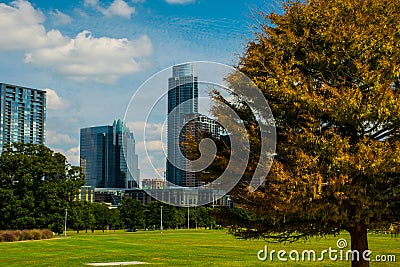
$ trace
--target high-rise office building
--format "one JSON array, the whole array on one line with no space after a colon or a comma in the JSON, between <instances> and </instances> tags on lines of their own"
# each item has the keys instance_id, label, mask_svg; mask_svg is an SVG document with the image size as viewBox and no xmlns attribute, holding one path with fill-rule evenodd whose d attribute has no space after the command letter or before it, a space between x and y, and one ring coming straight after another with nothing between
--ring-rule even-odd
<instances>
[{"instance_id":1,"label":"high-rise office building","mask_svg":"<svg viewBox=\"0 0 400 267\"><path fill-rule=\"evenodd\" d=\"M184 180L185 171L184 162L180 159L178 155L180 148L180 134L184 121L186 115L193 114L198 112L198 77L194 76L193 68L193 64L183 64L181 65L173 66L172 75L168 81L168 132L167 136L168 152L168 158L166 168L166 173L167 181L179 186L185 186L185 178Z\"/></svg>"},{"instance_id":2,"label":"high-rise office building","mask_svg":"<svg viewBox=\"0 0 400 267\"><path fill-rule=\"evenodd\" d=\"M222 126L215 121L215 120L208 117L199 113L195 113L197 114L189 114L185 115L184 120L185 126L183 131L187 132L197 138L199 138L201 132L205 132L210 133L213 138L220 138L221 134L223 134L224 130Z\"/></svg>"},{"instance_id":3,"label":"high-rise office building","mask_svg":"<svg viewBox=\"0 0 400 267\"><path fill-rule=\"evenodd\" d=\"M132 133L121 120L115 120L112 126L99 126L80 129L80 164L84 173L86 174L86 186L92 186L98 188L135 188L139 179L140 173L138 167L138 157L135 151L135 141Z\"/></svg>"},{"instance_id":4,"label":"high-rise office building","mask_svg":"<svg viewBox=\"0 0 400 267\"><path fill-rule=\"evenodd\" d=\"M202 138L201 133L206 133L210 134L214 138L220 138L224 132L224 128L220 125L213 119L201 114L197 113L195 114L189 114L185 115L184 120L185 125L181 133L181 137L182 141L191 141L187 139L191 136L197 139ZM191 171L192 167L189 161L186 165L185 171L183 175L184 177L184 182L186 187L195 187L200 186L204 184L196 177L196 172ZM183 155L187 156L187 148L182 146Z\"/></svg>"},{"instance_id":5,"label":"high-rise office building","mask_svg":"<svg viewBox=\"0 0 400 267\"><path fill-rule=\"evenodd\" d=\"M45 144L45 131L46 109L46 92L41 90L23 87L15 85L0 83L0 154L4 145L16 142L39 144Z\"/></svg>"}]
</instances>

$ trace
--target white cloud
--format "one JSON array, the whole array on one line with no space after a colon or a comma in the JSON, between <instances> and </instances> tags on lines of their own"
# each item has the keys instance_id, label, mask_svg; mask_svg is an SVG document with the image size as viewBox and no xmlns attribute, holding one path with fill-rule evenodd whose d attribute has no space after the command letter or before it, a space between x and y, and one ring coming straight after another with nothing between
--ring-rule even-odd
<instances>
[{"instance_id":1,"label":"white cloud","mask_svg":"<svg viewBox=\"0 0 400 267\"><path fill-rule=\"evenodd\" d=\"M52 145L59 144L57 145L63 144L61 145L70 144L76 144L78 141L74 138L71 137L67 134L59 133L55 131L49 130L47 130L46 133L46 144L48 145Z\"/></svg>"},{"instance_id":2,"label":"white cloud","mask_svg":"<svg viewBox=\"0 0 400 267\"><path fill-rule=\"evenodd\" d=\"M54 20L55 20L57 24L68 24L72 22L72 18L69 16L56 9L55 11L51 11L49 12L50 16L52 16Z\"/></svg>"},{"instance_id":3,"label":"white cloud","mask_svg":"<svg viewBox=\"0 0 400 267\"><path fill-rule=\"evenodd\" d=\"M193 3L196 1L194 0L165 0L167 3L172 4L184 4Z\"/></svg>"},{"instance_id":4,"label":"white cloud","mask_svg":"<svg viewBox=\"0 0 400 267\"><path fill-rule=\"evenodd\" d=\"M146 136L146 140L160 140L163 128L163 124L159 123L153 123L141 121L136 121L134 122L128 122L126 123L128 128L136 134L134 135L143 135L144 130L145 130Z\"/></svg>"},{"instance_id":5,"label":"white cloud","mask_svg":"<svg viewBox=\"0 0 400 267\"><path fill-rule=\"evenodd\" d=\"M65 45L39 49L25 55L25 62L40 66L50 67L57 72L66 75L70 78L77 80L94 80L107 83L113 83L121 75L139 71L143 69L145 63L138 62L136 58L144 56L150 55L152 51L152 45L150 39L145 35L136 40L129 40L125 38L119 39L104 37L97 38L93 37L89 31L83 31Z\"/></svg>"},{"instance_id":6,"label":"white cloud","mask_svg":"<svg viewBox=\"0 0 400 267\"><path fill-rule=\"evenodd\" d=\"M99 6L99 1L97 0L84 0L84 5L87 6L95 6L93 7Z\"/></svg>"},{"instance_id":7,"label":"white cloud","mask_svg":"<svg viewBox=\"0 0 400 267\"><path fill-rule=\"evenodd\" d=\"M19 0L12 2L10 6L4 3L0 3L0 19L1 17L0 30L0 49L5 50L21 50L33 48L57 45L64 43L66 40L59 31L53 30L47 32L42 24L44 22L45 18L42 12L34 9L30 3L26 1Z\"/></svg>"},{"instance_id":8,"label":"white cloud","mask_svg":"<svg viewBox=\"0 0 400 267\"><path fill-rule=\"evenodd\" d=\"M86 14L86 12L81 9L77 8L74 8L74 13L83 18L89 18L89 16L90 15Z\"/></svg>"},{"instance_id":9,"label":"white cloud","mask_svg":"<svg viewBox=\"0 0 400 267\"><path fill-rule=\"evenodd\" d=\"M162 151L166 150L166 145L162 142L159 140L152 140L154 141L140 142L137 144L136 145L136 150L139 152L147 152L145 151L152 152L164 152Z\"/></svg>"},{"instance_id":10,"label":"white cloud","mask_svg":"<svg viewBox=\"0 0 400 267\"><path fill-rule=\"evenodd\" d=\"M47 109L51 109L56 110L68 108L70 106L68 102L59 96L58 96L57 92L51 89L47 88L46 89L46 105Z\"/></svg>"},{"instance_id":11,"label":"white cloud","mask_svg":"<svg viewBox=\"0 0 400 267\"><path fill-rule=\"evenodd\" d=\"M165 169L166 150L167 148L165 135L163 139L161 136L166 134L162 132L163 130L163 123L153 123L141 121L136 121L134 122L126 122L128 128L134 132L137 143L136 144L136 152L139 156L141 173L141 178L153 178L159 176L155 173L161 169ZM146 130L146 137L144 142L143 133L144 130ZM162 171L160 171L160 175L162 175Z\"/></svg>"},{"instance_id":12,"label":"white cloud","mask_svg":"<svg viewBox=\"0 0 400 267\"><path fill-rule=\"evenodd\" d=\"M109 17L114 16L119 16L127 18L130 18L132 14L136 13L135 12L135 8L132 7L122 0L115 0L108 8L104 10L104 14Z\"/></svg>"},{"instance_id":13,"label":"white cloud","mask_svg":"<svg viewBox=\"0 0 400 267\"><path fill-rule=\"evenodd\" d=\"M80 152L80 148L78 145L77 147L73 147L67 150L66 150L59 148L53 148L54 151L62 154L67 157L67 161L72 165L75 166L79 166L80 164L80 158L79 154Z\"/></svg>"},{"instance_id":14,"label":"white cloud","mask_svg":"<svg viewBox=\"0 0 400 267\"><path fill-rule=\"evenodd\" d=\"M57 30L46 31L43 25L45 18L41 10L35 10L28 1L18 0L8 5L0 2L0 37L0 50L22 50L26 52L24 62L46 68L75 80L92 80L107 83L114 83L121 75L142 70L146 65L146 61L141 61L141 57L147 56L152 53L152 44L149 38L145 35L137 39L131 40L124 38L119 39L106 37L95 38L87 31L83 31L74 38L64 36ZM124 12L122 9L132 12L130 8L124 8L123 0L115 0L108 9L109 14ZM55 16L63 17L64 21L68 20L67 16L56 10ZM95 0L85 1L94 5L99 2Z\"/></svg>"},{"instance_id":15,"label":"white cloud","mask_svg":"<svg viewBox=\"0 0 400 267\"><path fill-rule=\"evenodd\" d=\"M140 178L143 179L156 178L160 178L164 177L165 167L166 164L165 157L157 157L149 156L149 158L144 158L140 159L139 163L140 169ZM150 162L149 161L153 163L153 165L148 163Z\"/></svg>"},{"instance_id":16,"label":"white cloud","mask_svg":"<svg viewBox=\"0 0 400 267\"><path fill-rule=\"evenodd\" d=\"M119 16L129 19L130 18L132 14L136 13L136 11L134 7L129 6L125 1L121 0L115 0L111 3L109 7L105 8L101 6L98 0L85 0L84 3L85 6L89 6L93 7L99 11L104 15L108 17Z\"/></svg>"}]
</instances>

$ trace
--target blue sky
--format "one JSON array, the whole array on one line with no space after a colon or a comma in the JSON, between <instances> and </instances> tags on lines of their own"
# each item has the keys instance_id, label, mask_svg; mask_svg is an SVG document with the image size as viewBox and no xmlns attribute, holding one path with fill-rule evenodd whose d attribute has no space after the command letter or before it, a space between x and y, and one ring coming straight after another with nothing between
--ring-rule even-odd
<instances>
[{"instance_id":1,"label":"blue sky","mask_svg":"<svg viewBox=\"0 0 400 267\"><path fill-rule=\"evenodd\" d=\"M47 121L47 137L46 144L53 149L66 155L73 165L79 165L79 129L85 127L111 124L114 119L123 117L132 94L151 75L174 64L191 61L213 61L230 65L236 64L247 40L253 37L249 26L254 20L251 16L251 11L266 5L264 0L241 1L229 0L118 0L102 1L92 0L70 1L61 0L51 1L38 0L26 1L0 1L0 82L48 90ZM154 176L154 171L147 166L140 166L143 178ZM134 132L144 125L141 121L130 125ZM137 149L140 159L143 155L143 145L138 142ZM156 132L160 130L158 125L152 125L152 129ZM130 109L142 112L139 106Z\"/></svg>"}]
</instances>

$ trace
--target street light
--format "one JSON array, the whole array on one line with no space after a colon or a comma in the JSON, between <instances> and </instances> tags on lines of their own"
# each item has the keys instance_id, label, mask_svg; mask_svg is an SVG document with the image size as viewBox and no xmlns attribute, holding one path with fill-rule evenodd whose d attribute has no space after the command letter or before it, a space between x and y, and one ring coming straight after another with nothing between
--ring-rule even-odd
<instances>
[{"instance_id":1,"label":"street light","mask_svg":"<svg viewBox=\"0 0 400 267\"><path fill-rule=\"evenodd\" d=\"M65 210L65 217L64 232L64 236L68 235L67 234L67 207Z\"/></svg>"},{"instance_id":2,"label":"street light","mask_svg":"<svg viewBox=\"0 0 400 267\"><path fill-rule=\"evenodd\" d=\"M195 205L195 227L196 231L198 227L197 226L197 215L198 217L197 213L197 209Z\"/></svg>"},{"instance_id":3,"label":"street light","mask_svg":"<svg viewBox=\"0 0 400 267\"><path fill-rule=\"evenodd\" d=\"M161 234L163 230L163 217L162 210L163 206L160 206L161 210L161 215L160 226Z\"/></svg>"},{"instance_id":4,"label":"street light","mask_svg":"<svg viewBox=\"0 0 400 267\"><path fill-rule=\"evenodd\" d=\"M189 204L188 206L187 215L187 219L188 231L190 229L189 218L190 220L189 215Z\"/></svg>"}]
</instances>

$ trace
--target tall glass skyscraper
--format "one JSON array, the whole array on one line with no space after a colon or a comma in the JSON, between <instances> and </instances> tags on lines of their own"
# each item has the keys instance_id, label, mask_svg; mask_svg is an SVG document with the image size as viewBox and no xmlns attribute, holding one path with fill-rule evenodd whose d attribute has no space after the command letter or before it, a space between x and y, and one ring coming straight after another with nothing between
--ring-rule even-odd
<instances>
[{"instance_id":1,"label":"tall glass skyscraper","mask_svg":"<svg viewBox=\"0 0 400 267\"><path fill-rule=\"evenodd\" d=\"M46 109L46 92L41 90L12 85L8 84L0 83L0 154L2 151L4 145L16 142L39 144L45 144L45 131Z\"/></svg>"},{"instance_id":2,"label":"tall glass skyscraper","mask_svg":"<svg viewBox=\"0 0 400 267\"><path fill-rule=\"evenodd\" d=\"M193 67L192 63L173 66L172 75L168 80L168 132L167 136L168 148L168 157L166 169L166 173L167 181L180 186L185 186L185 179L184 162L179 160L178 154L179 152L181 140L180 139L180 134L186 115L191 114L198 113L198 77L194 76ZM171 162L175 162L175 166L171 163Z\"/></svg>"},{"instance_id":3,"label":"tall glass skyscraper","mask_svg":"<svg viewBox=\"0 0 400 267\"><path fill-rule=\"evenodd\" d=\"M140 175L138 167L138 157L135 151L135 141L132 133L121 120L115 120L112 126L99 126L80 129L80 164L86 176L86 186L92 186L96 188L136 188ZM126 151L122 150L125 143Z\"/></svg>"}]
</instances>

